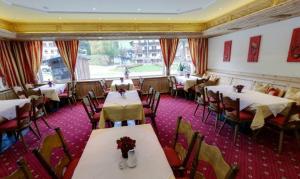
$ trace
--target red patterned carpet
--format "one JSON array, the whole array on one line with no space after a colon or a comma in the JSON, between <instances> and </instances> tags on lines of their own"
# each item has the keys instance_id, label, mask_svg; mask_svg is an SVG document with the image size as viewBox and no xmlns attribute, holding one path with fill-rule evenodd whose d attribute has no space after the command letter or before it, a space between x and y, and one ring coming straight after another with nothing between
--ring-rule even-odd
<instances>
[{"instance_id":1,"label":"red patterned carpet","mask_svg":"<svg viewBox=\"0 0 300 179\"><path fill-rule=\"evenodd\" d=\"M201 108L195 116L193 114L196 104L192 101L188 101L181 98L173 98L164 94L161 99L156 120L158 128L158 134L162 145L170 145L173 138L177 116L181 115L186 119L191 121L193 128L203 134L207 143L216 145L221 149L226 161L237 164L240 169L237 177L243 179L247 178L264 179L268 178L277 179L289 178L291 179L300 178L300 148L297 147L296 142L292 136L286 135L282 155L276 154L278 135L270 131L262 131L255 141L248 136L240 133L237 140L237 146L233 145L232 138L233 131L230 126L226 126L220 136L214 133L213 119L208 119L207 124L200 122ZM48 120L51 126L61 128L70 150L73 156L80 156L88 139L91 132L91 127L86 114L82 106L79 104L72 107L67 106L62 108L56 113L49 115ZM19 141L9 149L0 155L0 178L8 175L16 169L16 161L19 157L24 156L28 163L31 170L36 178L50 178L42 168L30 151L39 145L39 141L30 131L25 138L27 143L30 147L28 153ZM215 178L210 168L201 164L200 168L207 178ZM41 133L45 135L54 131L49 129L41 122Z\"/></svg>"}]
</instances>

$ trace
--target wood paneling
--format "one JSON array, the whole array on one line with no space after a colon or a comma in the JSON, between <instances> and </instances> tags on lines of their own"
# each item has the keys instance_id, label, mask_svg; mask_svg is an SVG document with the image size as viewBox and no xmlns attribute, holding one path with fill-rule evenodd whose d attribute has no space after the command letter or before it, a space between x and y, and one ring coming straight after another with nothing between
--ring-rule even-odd
<instances>
[{"instance_id":1,"label":"wood paneling","mask_svg":"<svg viewBox=\"0 0 300 179\"><path fill-rule=\"evenodd\" d=\"M100 86L100 82L97 80L89 80L85 81L78 81L76 87L76 91L78 99L81 99L89 93L87 92L91 89L94 89L98 97L103 97L103 92ZM158 91L162 93L167 93L168 91L168 84L167 77L146 77L144 83L143 92L146 93L150 85L156 89ZM110 87L112 80L106 80L106 84ZM135 79L134 77L133 82L136 85L138 85L138 79Z\"/></svg>"},{"instance_id":2,"label":"wood paneling","mask_svg":"<svg viewBox=\"0 0 300 179\"><path fill-rule=\"evenodd\" d=\"M18 98L15 93L14 93L12 89L7 89L9 90L1 91L0 94L0 100L17 99ZM0 104L1 106L1 102Z\"/></svg>"}]
</instances>

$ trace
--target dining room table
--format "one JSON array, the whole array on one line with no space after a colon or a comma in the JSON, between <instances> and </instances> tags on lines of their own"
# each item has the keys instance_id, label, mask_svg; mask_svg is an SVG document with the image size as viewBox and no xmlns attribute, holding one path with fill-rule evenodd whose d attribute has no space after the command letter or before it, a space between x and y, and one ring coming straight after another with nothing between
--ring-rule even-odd
<instances>
[{"instance_id":1,"label":"dining room table","mask_svg":"<svg viewBox=\"0 0 300 179\"><path fill-rule=\"evenodd\" d=\"M27 98L23 99L16 99L4 100L0 100L0 122L2 118L10 120L16 118L16 106L18 106L22 107L24 104L29 103L30 103L30 99Z\"/></svg>"},{"instance_id":2,"label":"dining room table","mask_svg":"<svg viewBox=\"0 0 300 179\"><path fill-rule=\"evenodd\" d=\"M122 85L128 85L129 83L129 90L133 90L135 89L134 84L132 80L133 79L128 79L120 80L122 79L117 79L112 81L110 90L112 91L116 91L116 84L117 86Z\"/></svg>"},{"instance_id":3,"label":"dining room table","mask_svg":"<svg viewBox=\"0 0 300 179\"><path fill-rule=\"evenodd\" d=\"M114 122L121 121L132 120L136 120L140 121L141 124L145 123L145 116L143 106L140 98L137 91L135 90L127 91L125 91L122 95L120 92L114 91L109 92L104 102L100 117L99 126L101 128L105 128L105 122L108 121Z\"/></svg>"},{"instance_id":4,"label":"dining room table","mask_svg":"<svg viewBox=\"0 0 300 179\"><path fill-rule=\"evenodd\" d=\"M202 79L201 78L194 76L189 76L189 77L185 75L183 76L175 76L177 83L183 85L184 87L184 89L187 93L188 91L191 87L192 87L197 84L197 79L200 80L198 79Z\"/></svg>"},{"instance_id":5,"label":"dining room table","mask_svg":"<svg viewBox=\"0 0 300 179\"><path fill-rule=\"evenodd\" d=\"M149 124L142 124L144 125L129 126L117 128L98 129L92 131L83 153L73 174L73 179L101 179L99 178L108 179L175 179L172 170L156 135L151 125ZM134 151L136 166L128 165L131 160L122 158L121 151L117 149L117 145L116 141L125 135L136 141ZM121 163L123 167L120 167Z\"/></svg>"},{"instance_id":6,"label":"dining room table","mask_svg":"<svg viewBox=\"0 0 300 179\"><path fill-rule=\"evenodd\" d=\"M64 91L66 87L66 84L57 84L53 83L50 87L48 84L44 85L41 86L33 89L34 90L38 90L40 89L42 94L46 95L44 96L46 97L53 101L60 101L59 96L60 93L61 95Z\"/></svg>"},{"instance_id":7,"label":"dining room table","mask_svg":"<svg viewBox=\"0 0 300 179\"><path fill-rule=\"evenodd\" d=\"M249 110L254 112L255 113L253 121L251 122L251 126L250 126L252 130L256 130L261 128L264 126L265 122L265 118L266 118L272 115L276 117L278 114L287 115L291 106L294 101L289 99L270 95L263 93L251 90L243 89L241 93L238 93L234 87L230 85L219 85L215 86L211 86L205 87L208 89L206 90L211 90L215 92L218 91L224 96L227 96L233 99L235 99L239 98L240 100L240 110Z\"/></svg>"}]
</instances>

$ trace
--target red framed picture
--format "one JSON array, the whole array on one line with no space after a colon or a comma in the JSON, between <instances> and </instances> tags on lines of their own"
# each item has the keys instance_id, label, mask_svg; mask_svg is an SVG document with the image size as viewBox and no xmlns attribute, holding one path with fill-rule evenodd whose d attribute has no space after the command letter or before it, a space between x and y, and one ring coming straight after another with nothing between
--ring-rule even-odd
<instances>
[{"instance_id":1,"label":"red framed picture","mask_svg":"<svg viewBox=\"0 0 300 179\"><path fill-rule=\"evenodd\" d=\"M250 38L250 41L248 55L248 60L246 61L251 62L258 62L260 48L261 36L254 36Z\"/></svg>"},{"instance_id":2,"label":"red framed picture","mask_svg":"<svg viewBox=\"0 0 300 179\"><path fill-rule=\"evenodd\" d=\"M232 41L225 41L224 44L224 50L223 61L226 62L230 62L231 56Z\"/></svg>"},{"instance_id":3,"label":"red framed picture","mask_svg":"<svg viewBox=\"0 0 300 179\"><path fill-rule=\"evenodd\" d=\"M293 33L290 45L288 57L287 61L290 62L300 62L300 28L297 28L293 30Z\"/></svg>"}]
</instances>

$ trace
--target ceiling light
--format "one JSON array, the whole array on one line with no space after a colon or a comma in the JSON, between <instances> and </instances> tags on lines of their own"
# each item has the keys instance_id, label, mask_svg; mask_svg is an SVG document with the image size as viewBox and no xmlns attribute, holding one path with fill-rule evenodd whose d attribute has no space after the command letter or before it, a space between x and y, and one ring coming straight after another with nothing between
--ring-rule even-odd
<instances>
[{"instance_id":1,"label":"ceiling light","mask_svg":"<svg viewBox=\"0 0 300 179\"><path fill-rule=\"evenodd\" d=\"M93 11L97 10L95 9L97 8L92 8Z\"/></svg>"},{"instance_id":2,"label":"ceiling light","mask_svg":"<svg viewBox=\"0 0 300 179\"><path fill-rule=\"evenodd\" d=\"M134 20L137 20L137 18L134 18Z\"/></svg>"},{"instance_id":3,"label":"ceiling light","mask_svg":"<svg viewBox=\"0 0 300 179\"><path fill-rule=\"evenodd\" d=\"M219 10L223 10L223 8L219 8Z\"/></svg>"},{"instance_id":4,"label":"ceiling light","mask_svg":"<svg viewBox=\"0 0 300 179\"><path fill-rule=\"evenodd\" d=\"M98 20L102 20L101 16L100 18L99 16Z\"/></svg>"},{"instance_id":5,"label":"ceiling light","mask_svg":"<svg viewBox=\"0 0 300 179\"><path fill-rule=\"evenodd\" d=\"M62 18L63 17L59 17L57 18L61 20Z\"/></svg>"},{"instance_id":6,"label":"ceiling light","mask_svg":"<svg viewBox=\"0 0 300 179\"><path fill-rule=\"evenodd\" d=\"M138 7L137 11L141 11L143 9L139 8Z\"/></svg>"},{"instance_id":7,"label":"ceiling light","mask_svg":"<svg viewBox=\"0 0 300 179\"><path fill-rule=\"evenodd\" d=\"M103 37L98 37L98 39L103 39Z\"/></svg>"},{"instance_id":8,"label":"ceiling light","mask_svg":"<svg viewBox=\"0 0 300 179\"><path fill-rule=\"evenodd\" d=\"M141 39L144 37L140 36L138 37Z\"/></svg>"}]
</instances>

